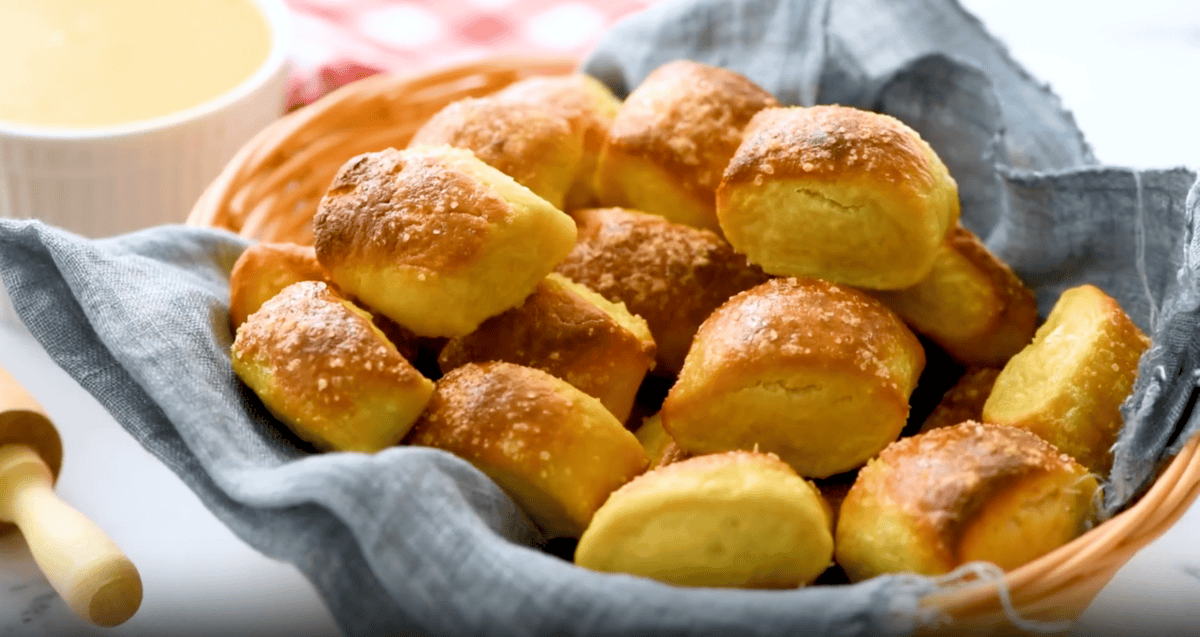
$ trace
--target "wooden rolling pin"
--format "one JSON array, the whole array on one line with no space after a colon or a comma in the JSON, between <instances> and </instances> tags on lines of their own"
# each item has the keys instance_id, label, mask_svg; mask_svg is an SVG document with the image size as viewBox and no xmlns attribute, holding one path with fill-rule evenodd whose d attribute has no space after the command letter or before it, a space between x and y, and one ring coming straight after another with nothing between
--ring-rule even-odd
<instances>
[{"instance_id":1,"label":"wooden rolling pin","mask_svg":"<svg viewBox=\"0 0 1200 637\"><path fill-rule=\"evenodd\" d=\"M13 524L21 531L35 560L51 585L74 613L86 620L102 626L113 626L123 623L138 610L142 598L142 582L135 566L96 524L57 497L53 489L62 461L62 449L60 437L44 410L22 386L4 369L0 367L0 533L10 530Z\"/></svg>"}]
</instances>

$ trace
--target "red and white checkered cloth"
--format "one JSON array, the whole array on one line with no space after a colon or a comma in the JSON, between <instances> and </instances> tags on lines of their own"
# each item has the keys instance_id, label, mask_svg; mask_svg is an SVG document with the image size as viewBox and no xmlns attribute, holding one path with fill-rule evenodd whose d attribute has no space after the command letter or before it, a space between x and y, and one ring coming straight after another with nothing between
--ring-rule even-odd
<instances>
[{"instance_id":1,"label":"red and white checkered cloth","mask_svg":"<svg viewBox=\"0 0 1200 637\"><path fill-rule=\"evenodd\" d=\"M293 70L287 98L288 110L310 102L341 85L381 71L418 72L448 64L486 58L500 54L559 55L581 58L593 47L603 32L619 19L650 4L655 0L374 0L284 0L293 13Z\"/></svg>"}]
</instances>

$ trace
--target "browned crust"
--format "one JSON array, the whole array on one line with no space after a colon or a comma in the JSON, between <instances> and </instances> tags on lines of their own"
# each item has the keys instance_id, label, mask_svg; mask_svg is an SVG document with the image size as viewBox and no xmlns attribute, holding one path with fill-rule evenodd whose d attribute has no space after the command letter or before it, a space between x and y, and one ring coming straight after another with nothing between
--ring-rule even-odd
<instances>
[{"instance_id":1,"label":"browned crust","mask_svg":"<svg viewBox=\"0 0 1200 637\"><path fill-rule=\"evenodd\" d=\"M877 492L885 495L913 524L923 528L946 550L953 554L960 533L993 494L1012 484L1015 480L1032 474L1061 472L1085 475L1085 470L1072 459L1032 433L1019 428L968 421L958 425L937 429L915 436L901 439L889 445L859 474L872 473L878 478Z\"/></svg>"},{"instance_id":2,"label":"browned crust","mask_svg":"<svg viewBox=\"0 0 1200 637\"><path fill-rule=\"evenodd\" d=\"M938 161L929 146L909 127L893 117L844 106L823 105L810 107L778 107L765 109L757 113L745 128L743 141L730 160L724 173L722 189L763 179L801 177L807 180L831 182L862 177L891 186L916 198L939 186L936 176L941 172L931 162Z\"/></svg>"},{"instance_id":3,"label":"browned crust","mask_svg":"<svg viewBox=\"0 0 1200 637\"><path fill-rule=\"evenodd\" d=\"M546 161L559 157L566 138L583 134L581 127L574 126L562 109L546 104L506 100L493 96L479 98L465 98L447 105L423 125L410 140L409 147L444 144L473 151L478 158L547 198L549 194L543 186L543 177ZM557 207L562 202L552 201ZM564 190L567 184L558 184ZM567 174L573 174L573 167Z\"/></svg>"},{"instance_id":4,"label":"browned crust","mask_svg":"<svg viewBox=\"0 0 1200 637\"><path fill-rule=\"evenodd\" d=\"M350 160L340 169L319 206L313 222L315 251L321 264L330 270L345 262L376 264L380 266L403 265L445 273L454 271L474 261L483 250L493 225L507 218L511 212L510 204L454 162L456 156L469 155L470 151L440 147L411 151L386 150L360 155Z\"/></svg>"},{"instance_id":5,"label":"browned crust","mask_svg":"<svg viewBox=\"0 0 1200 637\"><path fill-rule=\"evenodd\" d=\"M905 396L912 392L925 362L924 349L917 338L897 316L879 301L858 290L819 279L801 278L775 278L736 295L715 311L699 328L694 341L701 344L707 366L719 365L722 373L713 380L736 383L763 366L784 364L818 368L830 366L840 369L854 369ZM898 359L909 358L914 364L894 366Z\"/></svg>"},{"instance_id":6,"label":"browned crust","mask_svg":"<svg viewBox=\"0 0 1200 637\"><path fill-rule=\"evenodd\" d=\"M965 365L981 367L1001 367L1015 354L1032 341L1039 319L1036 296L1005 263L987 249L978 237L959 224L951 232L935 261L934 270L929 277L909 288L871 292L910 322L913 328L940 345L946 352ZM967 287L966 295L982 294L987 300L983 306L963 300L958 286Z\"/></svg>"},{"instance_id":7,"label":"browned crust","mask_svg":"<svg viewBox=\"0 0 1200 637\"><path fill-rule=\"evenodd\" d=\"M617 161L623 156L643 158L672 174L680 186L697 198L711 198L727 164L741 142L743 129L755 114L764 108L780 104L772 95L747 78L732 71L687 60L677 60L661 66L646 77L627 97L610 129L602 162Z\"/></svg>"},{"instance_id":8,"label":"browned crust","mask_svg":"<svg viewBox=\"0 0 1200 637\"><path fill-rule=\"evenodd\" d=\"M626 357L615 357L614 353L638 352L645 357L646 368L654 359L655 343L642 341L596 305L560 286L542 281L522 305L487 320L468 336L451 339L439 355L439 367L446 372L470 362L503 361L540 369L566 381L588 394L599 397L615 375L632 372L620 364Z\"/></svg>"},{"instance_id":9,"label":"browned crust","mask_svg":"<svg viewBox=\"0 0 1200 637\"><path fill-rule=\"evenodd\" d=\"M920 433L934 429L956 425L969 420L982 421L983 407L1000 372L999 368L972 368L967 370L957 383L946 392L922 425Z\"/></svg>"},{"instance_id":10,"label":"browned crust","mask_svg":"<svg viewBox=\"0 0 1200 637\"><path fill-rule=\"evenodd\" d=\"M454 369L439 380L427 408L404 442L435 447L461 457L515 492L510 492L549 536L579 537L592 515L611 492L645 470L649 461L637 439L592 398L543 371L504 362L470 363Z\"/></svg>"},{"instance_id":11,"label":"browned crust","mask_svg":"<svg viewBox=\"0 0 1200 637\"><path fill-rule=\"evenodd\" d=\"M283 395L305 397L318 409L334 412L353 408L361 385L375 380L395 386L421 383L424 379L389 342L373 329L370 320L351 311L326 283L307 281L290 285L266 303L239 328L233 346L234 355L253 364L266 366L271 372L276 391Z\"/></svg>"},{"instance_id":12,"label":"browned crust","mask_svg":"<svg viewBox=\"0 0 1200 637\"><path fill-rule=\"evenodd\" d=\"M575 406L570 398L561 394L553 384L545 382L544 372L504 362L468 363L451 371L439 380L425 412L406 438L407 443L441 448L471 460L502 454L532 468L552 461L539 455L548 445L544 442L556 438L560 424L570 419ZM524 445L501 451L497 447L514 427L519 428Z\"/></svg>"},{"instance_id":13,"label":"browned crust","mask_svg":"<svg viewBox=\"0 0 1200 637\"><path fill-rule=\"evenodd\" d=\"M580 210L573 213L580 230L575 247L555 270L614 302L623 302L629 311L643 317L658 345L658 373L677 374L696 329L713 311L733 295L765 281L769 278L713 232L670 222L658 216L617 208Z\"/></svg>"},{"instance_id":14,"label":"browned crust","mask_svg":"<svg viewBox=\"0 0 1200 637\"><path fill-rule=\"evenodd\" d=\"M314 248L290 243L261 242L251 245L239 256L230 273L230 316L232 327L236 330L250 314L259 309L262 304L290 284L301 281L328 281L328 276L317 260Z\"/></svg>"},{"instance_id":15,"label":"browned crust","mask_svg":"<svg viewBox=\"0 0 1200 637\"><path fill-rule=\"evenodd\" d=\"M507 103L537 105L562 118L583 136L585 152L599 153L616 113L618 101L608 88L597 80L584 74L567 74L558 76L535 76L518 81L494 94L496 98Z\"/></svg>"}]
</instances>

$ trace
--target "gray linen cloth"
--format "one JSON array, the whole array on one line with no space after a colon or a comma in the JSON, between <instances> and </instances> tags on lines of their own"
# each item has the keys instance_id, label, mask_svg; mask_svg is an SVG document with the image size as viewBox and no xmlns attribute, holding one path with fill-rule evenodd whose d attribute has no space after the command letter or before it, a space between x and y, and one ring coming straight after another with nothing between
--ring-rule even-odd
<instances>
[{"instance_id":1,"label":"gray linen cloth","mask_svg":"<svg viewBox=\"0 0 1200 637\"><path fill-rule=\"evenodd\" d=\"M493 483L467 463L434 449L396 447L376 454L311 454L285 434L236 378L229 365L228 271L247 242L221 230L163 227L108 239L87 240L36 222L0 220L0 271L18 314L55 360L108 409L127 430L182 478L238 536L269 556L293 563L313 582L346 635L858 635L907 634L922 622L937 619L918 609L919 598L939 586L933 579L893 575L850 586L819 586L793 591L686 590L628 576L588 572L536 548L543 540L525 515ZM1200 194L1194 174L1184 169L1143 171L1097 166L1074 123L1049 90L1029 78L954 0L897 2L890 0L702 0L659 4L615 27L582 66L624 93L661 62L685 56L740 70L790 103L840 102L894 113L922 132L946 160L961 185L965 222L1035 287L1043 313L1065 287L1091 281L1115 296L1155 338L1128 406L1106 510L1117 511L1143 490L1154 472L1198 427L1188 408L1200 375L1198 260L1200 251L1192 232Z\"/></svg>"}]
</instances>

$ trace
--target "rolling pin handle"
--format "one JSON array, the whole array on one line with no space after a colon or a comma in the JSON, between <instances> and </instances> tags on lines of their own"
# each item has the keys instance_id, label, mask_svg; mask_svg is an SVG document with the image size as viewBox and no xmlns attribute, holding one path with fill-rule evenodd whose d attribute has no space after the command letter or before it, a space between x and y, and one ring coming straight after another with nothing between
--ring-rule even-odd
<instances>
[{"instance_id":1,"label":"rolling pin handle","mask_svg":"<svg viewBox=\"0 0 1200 637\"><path fill-rule=\"evenodd\" d=\"M0 521L14 522L20 529L34 558L50 583L71 610L82 618L102 626L115 626L129 619L139 608L142 597L142 583L137 569L108 536L93 522L59 498L53 490L53 477L50 469L34 449L22 444L0 445Z\"/></svg>"}]
</instances>

